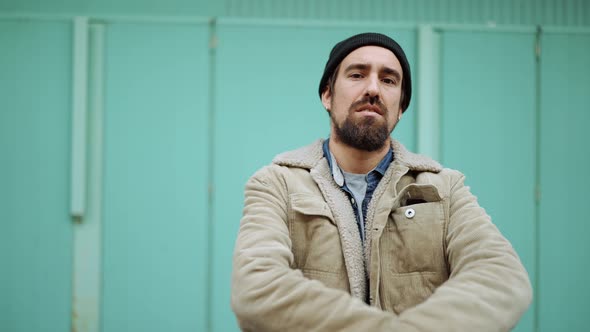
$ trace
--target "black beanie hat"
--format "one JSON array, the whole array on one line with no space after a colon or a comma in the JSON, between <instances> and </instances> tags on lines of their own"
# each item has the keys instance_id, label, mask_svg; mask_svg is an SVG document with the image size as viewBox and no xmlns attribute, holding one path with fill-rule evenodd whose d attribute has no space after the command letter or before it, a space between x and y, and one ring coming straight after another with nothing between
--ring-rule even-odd
<instances>
[{"instance_id":1,"label":"black beanie hat","mask_svg":"<svg viewBox=\"0 0 590 332\"><path fill-rule=\"evenodd\" d=\"M405 54L403 50L397 42L385 35L377 33L363 33L355 35L336 44L330 53L319 87L319 93L320 97L327 87L328 81L336 68L347 55L358 48L365 46L378 46L391 50L400 62L403 72L402 91L404 95L403 104L400 105L403 113L409 105L411 97L411 76L410 67Z\"/></svg>"}]
</instances>

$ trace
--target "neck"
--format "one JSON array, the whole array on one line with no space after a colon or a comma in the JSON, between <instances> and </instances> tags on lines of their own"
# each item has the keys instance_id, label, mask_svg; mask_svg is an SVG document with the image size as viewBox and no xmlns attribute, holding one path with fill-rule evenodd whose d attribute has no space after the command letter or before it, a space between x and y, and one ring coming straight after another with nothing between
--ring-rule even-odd
<instances>
[{"instance_id":1,"label":"neck","mask_svg":"<svg viewBox=\"0 0 590 332\"><path fill-rule=\"evenodd\" d=\"M384 146L378 150L371 152L357 149L344 144L340 142L332 135L329 144L330 151L334 156L340 168L345 172L359 174L366 174L376 167L389 151L391 144L389 139Z\"/></svg>"}]
</instances>

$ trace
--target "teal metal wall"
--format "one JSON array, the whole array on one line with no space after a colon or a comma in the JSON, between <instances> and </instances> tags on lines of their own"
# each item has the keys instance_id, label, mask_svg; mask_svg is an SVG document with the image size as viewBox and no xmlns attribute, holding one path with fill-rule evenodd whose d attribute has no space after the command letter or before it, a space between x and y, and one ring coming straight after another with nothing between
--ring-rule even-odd
<instances>
[{"instance_id":1,"label":"teal metal wall","mask_svg":"<svg viewBox=\"0 0 590 332\"><path fill-rule=\"evenodd\" d=\"M476 195L503 233L512 241L535 285L535 300L516 331L583 331L590 323L586 303L590 289L584 282L590 255L582 198L590 179L575 168L590 162L590 152L584 143L584 125L589 122L590 84L586 58L590 50L590 31L579 28L516 26L482 24L436 25L377 23L358 19L374 17L363 7L342 7L329 1L315 7L308 1L279 6L267 1L228 1L212 6L199 1L148 6L130 1L120 4L106 2L72 3L51 6L26 1L1 7L31 13L0 15L0 260L0 331L101 331L229 331L238 329L228 303L232 250L241 213L243 185L249 176L277 153L328 135L329 120L316 95L317 82L329 49L336 41L356 32L371 30L393 35L406 49L420 88L410 109L394 133L408 148L438 155L445 165L462 170ZM512 17L529 19L508 23L556 22L541 14L555 8L555 2L543 2L533 11L533 1L521 2L521 15L507 9L513 2L501 1ZM563 2L563 25L579 26L588 23L586 2ZM450 1L473 20L446 17L448 22L478 23L488 16L473 16L481 11L505 15L490 5L476 7L460 1ZM438 14L419 14L418 8L401 1L380 4L381 11L401 8L417 21L434 20ZM151 17L96 15L75 24L70 14L49 15L48 12L81 12L158 15ZM335 17L341 21L249 19L244 16ZM234 14L216 19L179 17L182 8L184 15L200 12ZM72 217L72 197L85 203L82 218ZM87 120L77 121L75 110L81 99ZM81 164L84 176L72 175Z\"/></svg>"},{"instance_id":2,"label":"teal metal wall","mask_svg":"<svg viewBox=\"0 0 590 332\"><path fill-rule=\"evenodd\" d=\"M528 271L533 283L536 277L535 268L535 231L536 227L535 212L535 97L535 32L511 33L459 31L442 31L442 56L441 93L443 97L441 116L441 159L445 166L458 169L465 173L467 183L496 224L512 243ZM533 331L535 302L519 325L518 331Z\"/></svg>"},{"instance_id":3,"label":"teal metal wall","mask_svg":"<svg viewBox=\"0 0 590 332\"><path fill-rule=\"evenodd\" d=\"M254 18L306 19L386 22L425 23L441 23L505 25L533 25L590 26L590 2L583 0L367 0L363 1L353 0L189 0L148 1L142 0L91 0L85 1L71 0L44 1L40 0L5 0L0 3L0 12L17 12L89 15L125 15L210 16Z\"/></svg>"},{"instance_id":4,"label":"teal metal wall","mask_svg":"<svg viewBox=\"0 0 590 332\"><path fill-rule=\"evenodd\" d=\"M28 22L0 21L0 247L0 331L63 331L69 329L72 292L72 223L69 217L70 131L71 113L70 96L72 54L71 24L67 22Z\"/></svg>"},{"instance_id":5,"label":"teal metal wall","mask_svg":"<svg viewBox=\"0 0 590 332\"><path fill-rule=\"evenodd\" d=\"M104 146L103 153L104 163L102 295L102 331L202 331L206 329L207 303L208 210L207 191L208 165L206 161L209 145L208 124L209 90L208 63L208 24L204 23L164 25L146 22L115 22L104 25Z\"/></svg>"},{"instance_id":6,"label":"teal metal wall","mask_svg":"<svg viewBox=\"0 0 590 332\"><path fill-rule=\"evenodd\" d=\"M538 177L540 185L540 193L538 209L539 225L537 237L539 245L538 258L538 304L539 310L538 323L541 331L583 331L588 329L590 309L584 304L590 293L590 288L584 284L589 270L590 243L587 239L590 229L588 222L584 192L590 183L590 175L581 167L590 161L590 149L587 143L587 126L590 122L590 71L587 65L590 48L590 34L569 34L557 31L542 35L541 43L543 50L539 71L540 81L539 108L540 114L538 126L540 133L538 144Z\"/></svg>"}]
</instances>

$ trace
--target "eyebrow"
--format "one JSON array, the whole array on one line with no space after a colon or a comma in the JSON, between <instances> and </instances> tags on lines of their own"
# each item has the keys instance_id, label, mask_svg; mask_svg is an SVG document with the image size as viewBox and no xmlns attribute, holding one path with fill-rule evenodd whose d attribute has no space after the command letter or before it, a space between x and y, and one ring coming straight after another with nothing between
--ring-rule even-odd
<instances>
[{"instance_id":1,"label":"eyebrow","mask_svg":"<svg viewBox=\"0 0 590 332\"><path fill-rule=\"evenodd\" d=\"M386 67L384 67L382 71L386 74L394 76L396 79L401 80L401 74L396 70L392 68Z\"/></svg>"},{"instance_id":2,"label":"eyebrow","mask_svg":"<svg viewBox=\"0 0 590 332\"><path fill-rule=\"evenodd\" d=\"M368 64L358 63L354 63L345 68L345 72L347 72L353 70L365 70L369 69L370 66Z\"/></svg>"},{"instance_id":3,"label":"eyebrow","mask_svg":"<svg viewBox=\"0 0 590 332\"><path fill-rule=\"evenodd\" d=\"M353 70L367 70L371 67L370 66L369 64L359 63L353 63L346 67L345 72L347 72ZM388 67L382 67L384 68L380 71L383 73L394 76L399 80L401 79L401 74L396 70L392 68Z\"/></svg>"}]
</instances>

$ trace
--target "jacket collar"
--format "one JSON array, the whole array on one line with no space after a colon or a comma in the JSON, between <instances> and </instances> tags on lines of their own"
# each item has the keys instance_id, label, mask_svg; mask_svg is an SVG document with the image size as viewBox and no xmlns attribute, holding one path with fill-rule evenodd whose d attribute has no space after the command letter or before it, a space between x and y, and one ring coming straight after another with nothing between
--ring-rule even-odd
<instances>
[{"instance_id":1,"label":"jacket collar","mask_svg":"<svg viewBox=\"0 0 590 332\"><path fill-rule=\"evenodd\" d=\"M325 160L322 145L325 139L319 139L311 144L298 149L282 153L278 155L273 159L273 163L283 166L296 167L311 169L315 167L323 158ZM394 156L394 161L399 164L406 166L411 171L425 171L438 173L442 170L442 166L437 162L426 156L410 152L397 140L391 139Z\"/></svg>"}]
</instances>

